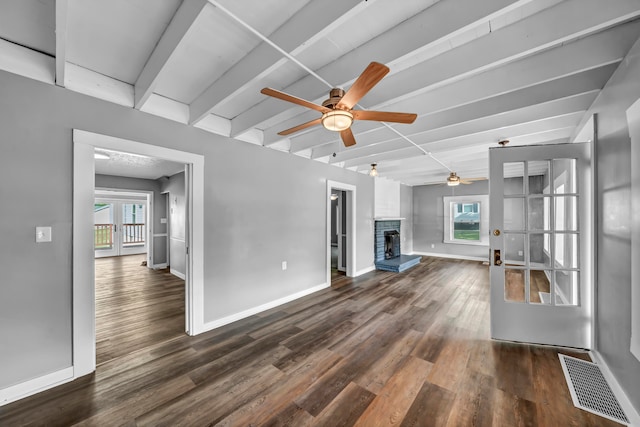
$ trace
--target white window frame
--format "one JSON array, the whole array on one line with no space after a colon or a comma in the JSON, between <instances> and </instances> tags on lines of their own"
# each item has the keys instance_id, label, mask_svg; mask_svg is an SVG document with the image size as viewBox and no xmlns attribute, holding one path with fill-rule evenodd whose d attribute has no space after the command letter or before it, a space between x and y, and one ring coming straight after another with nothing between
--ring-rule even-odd
<instances>
[{"instance_id":1,"label":"white window frame","mask_svg":"<svg viewBox=\"0 0 640 427\"><path fill-rule=\"evenodd\" d=\"M464 196L447 196L443 197L444 229L444 237L443 242L449 244L457 244L481 246L489 246L489 195L466 195ZM453 208L454 204L471 204L473 203L479 203L480 207L480 241L475 241L456 239L453 238L453 218L454 220Z\"/></svg>"}]
</instances>

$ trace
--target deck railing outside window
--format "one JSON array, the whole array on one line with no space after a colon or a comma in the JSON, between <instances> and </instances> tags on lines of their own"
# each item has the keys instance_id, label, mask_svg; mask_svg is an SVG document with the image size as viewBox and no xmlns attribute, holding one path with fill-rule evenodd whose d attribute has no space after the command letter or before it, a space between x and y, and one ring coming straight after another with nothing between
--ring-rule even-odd
<instances>
[{"instance_id":1,"label":"deck railing outside window","mask_svg":"<svg viewBox=\"0 0 640 427\"><path fill-rule=\"evenodd\" d=\"M109 249L113 247L113 224L94 224L94 239L95 249Z\"/></svg>"},{"instance_id":2,"label":"deck railing outside window","mask_svg":"<svg viewBox=\"0 0 640 427\"><path fill-rule=\"evenodd\" d=\"M123 224L123 245L130 245L143 244L145 241L145 224L133 223Z\"/></svg>"},{"instance_id":3,"label":"deck railing outside window","mask_svg":"<svg viewBox=\"0 0 640 427\"><path fill-rule=\"evenodd\" d=\"M122 246L131 246L143 244L145 243L145 224L135 223L122 224ZM95 249L111 249L113 246L113 238L114 224L94 224L94 236Z\"/></svg>"}]
</instances>

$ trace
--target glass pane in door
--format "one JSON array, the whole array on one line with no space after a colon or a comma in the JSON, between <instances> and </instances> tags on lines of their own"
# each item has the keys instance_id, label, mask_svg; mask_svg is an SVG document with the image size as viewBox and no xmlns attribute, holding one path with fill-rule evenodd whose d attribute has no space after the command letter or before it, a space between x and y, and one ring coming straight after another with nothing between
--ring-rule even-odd
<instances>
[{"instance_id":1,"label":"glass pane in door","mask_svg":"<svg viewBox=\"0 0 640 427\"><path fill-rule=\"evenodd\" d=\"M122 203L122 237L123 247L144 246L145 242L145 221L146 215L145 208L145 204L137 203Z\"/></svg>"},{"instance_id":2,"label":"glass pane in door","mask_svg":"<svg viewBox=\"0 0 640 427\"><path fill-rule=\"evenodd\" d=\"M555 305L570 306L578 306L578 278L579 276L577 271L555 271Z\"/></svg>"},{"instance_id":3,"label":"glass pane in door","mask_svg":"<svg viewBox=\"0 0 640 427\"><path fill-rule=\"evenodd\" d=\"M504 188L504 195L524 195L524 162L509 162L503 164Z\"/></svg>"},{"instance_id":4,"label":"glass pane in door","mask_svg":"<svg viewBox=\"0 0 640 427\"><path fill-rule=\"evenodd\" d=\"M95 250L112 250L114 246L114 205L111 203L94 203L94 246Z\"/></svg>"},{"instance_id":5,"label":"glass pane in door","mask_svg":"<svg viewBox=\"0 0 640 427\"><path fill-rule=\"evenodd\" d=\"M505 268L504 273L505 274L504 281L504 297L505 301L525 303L525 291L526 283L525 285L526 270L520 269Z\"/></svg>"},{"instance_id":6,"label":"glass pane in door","mask_svg":"<svg viewBox=\"0 0 640 427\"><path fill-rule=\"evenodd\" d=\"M551 304L550 289L550 279L552 276L552 272L547 270L530 270L530 295L529 300L531 304L538 304L549 305Z\"/></svg>"}]
</instances>

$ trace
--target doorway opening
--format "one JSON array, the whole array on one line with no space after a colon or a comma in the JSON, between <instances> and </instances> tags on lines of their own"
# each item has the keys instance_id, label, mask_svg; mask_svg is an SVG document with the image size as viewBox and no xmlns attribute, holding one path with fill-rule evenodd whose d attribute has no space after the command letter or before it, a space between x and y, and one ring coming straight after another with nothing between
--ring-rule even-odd
<instances>
[{"instance_id":1,"label":"doorway opening","mask_svg":"<svg viewBox=\"0 0 640 427\"><path fill-rule=\"evenodd\" d=\"M96 367L96 347L95 254L95 228L94 213L95 205L94 192L96 180L96 166L94 158L96 148L117 151L134 155L143 158L155 158L173 161L184 164L184 205L185 230L184 234L185 272L185 282L182 288L184 296L183 309L185 322L181 329L193 336L204 331L204 285L203 281L204 215L203 211L204 187L204 157L200 155L119 138L73 129L74 154L73 269L73 374L76 378L93 372ZM152 250L161 246L153 234L154 243L147 246L150 252L158 253ZM145 267L144 271L154 271ZM145 238L149 239L149 230ZM162 216L158 216L158 223Z\"/></svg>"},{"instance_id":2,"label":"doorway opening","mask_svg":"<svg viewBox=\"0 0 640 427\"><path fill-rule=\"evenodd\" d=\"M356 187L352 185L327 180L327 187L327 282L333 286L346 277L355 277L356 242L355 235L356 231L355 224Z\"/></svg>"},{"instance_id":3,"label":"doorway opening","mask_svg":"<svg viewBox=\"0 0 640 427\"><path fill-rule=\"evenodd\" d=\"M99 365L159 343L179 337L185 333L184 215L179 216L182 222L174 225L174 229L182 232L182 263L179 253L174 254L177 263L176 274L168 265L168 217L163 192L171 190L184 200L184 164L145 157L144 163L123 153L109 151L110 159L96 158L96 163L94 215L95 287L96 363ZM182 201L179 208L184 210Z\"/></svg>"},{"instance_id":4,"label":"doorway opening","mask_svg":"<svg viewBox=\"0 0 640 427\"><path fill-rule=\"evenodd\" d=\"M332 188L330 197L331 203L331 278L332 282L342 277L346 276L346 255L347 251L346 234L346 192Z\"/></svg>"}]
</instances>

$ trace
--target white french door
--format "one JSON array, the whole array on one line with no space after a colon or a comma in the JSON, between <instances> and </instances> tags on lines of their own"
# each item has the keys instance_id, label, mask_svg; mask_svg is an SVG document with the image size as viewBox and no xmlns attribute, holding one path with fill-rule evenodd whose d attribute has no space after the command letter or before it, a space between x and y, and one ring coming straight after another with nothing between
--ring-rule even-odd
<instances>
[{"instance_id":1,"label":"white french door","mask_svg":"<svg viewBox=\"0 0 640 427\"><path fill-rule=\"evenodd\" d=\"M587 143L495 148L490 149L490 228L491 336L496 339L584 348L592 347L591 206L590 147Z\"/></svg>"},{"instance_id":2,"label":"white french door","mask_svg":"<svg viewBox=\"0 0 640 427\"><path fill-rule=\"evenodd\" d=\"M147 200L113 200L96 198L94 206L94 241L95 257L102 257L146 253L147 249L146 226Z\"/></svg>"}]
</instances>

